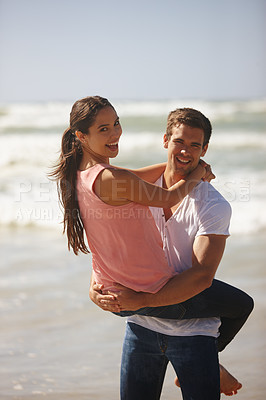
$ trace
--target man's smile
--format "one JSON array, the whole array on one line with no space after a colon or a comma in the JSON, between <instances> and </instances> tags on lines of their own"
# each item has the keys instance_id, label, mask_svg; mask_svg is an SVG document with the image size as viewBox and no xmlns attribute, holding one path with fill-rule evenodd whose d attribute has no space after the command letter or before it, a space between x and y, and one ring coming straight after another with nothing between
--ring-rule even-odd
<instances>
[{"instance_id":1,"label":"man's smile","mask_svg":"<svg viewBox=\"0 0 266 400\"><path fill-rule=\"evenodd\" d=\"M180 163L184 165L188 164L192 161L185 158L178 156L176 156L176 160Z\"/></svg>"}]
</instances>

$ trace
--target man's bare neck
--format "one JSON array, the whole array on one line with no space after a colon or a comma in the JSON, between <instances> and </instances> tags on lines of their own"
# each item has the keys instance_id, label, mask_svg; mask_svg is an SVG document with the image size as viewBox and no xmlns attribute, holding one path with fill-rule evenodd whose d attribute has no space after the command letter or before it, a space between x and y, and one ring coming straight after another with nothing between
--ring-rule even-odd
<instances>
[{"instance_id":1,"label":"man's bare neck","mask_svg":"<svg viewBox=\"0 0 266 400\"><path fill-rule=\"evenodd\" d=\"M166 169L163 176L163 187L168 189L169 188L182 179L184 177L170 172ZM177 204L170 208L164 208L164 217L166 221L172 216L178 207L181 203L181 202Z\"/></svg>"},{"instance_id":2,"label":"man's bare neck","mask_svg":"<svg viewBox=\"0 0 266 400\"><path fill-rule=\"evenodd\" d=\"M185 177L180 175L173 173L170 172L166 169L163 176L163 187L168 189L169 188L179 181Z\"/></svg>"}]
</instances>

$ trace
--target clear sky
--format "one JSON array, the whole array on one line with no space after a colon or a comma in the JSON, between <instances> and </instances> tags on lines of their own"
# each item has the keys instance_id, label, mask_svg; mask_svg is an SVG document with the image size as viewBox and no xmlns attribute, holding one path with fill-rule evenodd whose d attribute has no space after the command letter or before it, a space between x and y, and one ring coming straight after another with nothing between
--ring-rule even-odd
<instances>
[{"instance_id":1,"label":"clear sky","mask_svg":"<svg viewBox=\"0 0 266 400\"><path fill-rule=\"evenodd\" d=\"M98 94L113 99L220 99L244 99L266 97L266 22L266 0L48 0L0 0L0 102L65 100L71 101L84 96Z\"/></svg>"}]
</instances>

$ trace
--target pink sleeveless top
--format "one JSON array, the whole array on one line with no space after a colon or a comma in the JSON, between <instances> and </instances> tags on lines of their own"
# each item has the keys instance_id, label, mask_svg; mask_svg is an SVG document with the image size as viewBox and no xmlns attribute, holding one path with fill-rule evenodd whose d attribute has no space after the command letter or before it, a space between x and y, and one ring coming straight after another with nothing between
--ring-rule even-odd
<instances>
[{"instance_id":1,"label":"pink sleeveless top","mask_svg":"<svg viewBox=\"0 0 266 400\"><path fill-rule=\"evenodd\" d=\"M93 187L98 174L105 168L115 168L105 164L98 164L86 170L77 172L77 194L80 211L92 257L92 264L97 283L103 284L106 290L112 288L114 281L137 291L156 292L175 274L168 264L164 253L160 234L148 207L133 202L119 206L112 206L105 203L95 194Z\"/></svg>"}]
</instances>

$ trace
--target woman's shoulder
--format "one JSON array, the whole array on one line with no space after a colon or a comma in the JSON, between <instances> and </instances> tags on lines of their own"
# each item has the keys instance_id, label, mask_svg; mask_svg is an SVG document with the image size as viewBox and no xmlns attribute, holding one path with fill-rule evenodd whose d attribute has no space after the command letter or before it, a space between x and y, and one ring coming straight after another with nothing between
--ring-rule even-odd
<instances>
[{"instance_id":1,"label":"woman's shoulder","mask_svg":"<svg viewBox=\"0 0 266 400\"><path fill-rule=\"evenodd\" d=\"M80 175L94 173L92 172L102 170L109 167L110 167L110 165L102 163L98 163L96 164L91 166L83 169L78 169L78 171L77 171Z\"/></svg>"}]
</instances>

